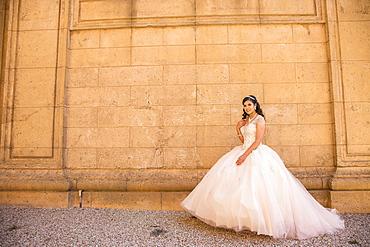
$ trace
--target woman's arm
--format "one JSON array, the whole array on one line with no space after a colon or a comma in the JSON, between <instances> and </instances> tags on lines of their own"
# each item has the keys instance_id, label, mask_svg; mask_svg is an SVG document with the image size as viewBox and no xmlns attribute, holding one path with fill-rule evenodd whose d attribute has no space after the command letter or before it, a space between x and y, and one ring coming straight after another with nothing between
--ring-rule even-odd
<instances>
[{"instance_id":1,"label":"woman's arm","mask_svg":"<svg viewBox=\"0 0 370 247\"><path fill-rule=\"evenodd\" d=\"M246 120L244 119L242 119L237 123L236 128L237 135L239 139L243 144L244 142L244 138L241 131L241 127L245 125L246 124Z\"/></svg>"},{"instance_id":2,"label":"woman's arm","mask_svg":"<svg viewBox=\"0 0 370 247\"><path fill-rule=\"evenodd\" d=\"M256 149L262 141L264 135L265 125L264 119L260 119L256 120L258 121L256 125L256 136L255 140L252 144L238 159L236 163L237 165L241 165L252 151Z\"/></svg>"}]
</instances>

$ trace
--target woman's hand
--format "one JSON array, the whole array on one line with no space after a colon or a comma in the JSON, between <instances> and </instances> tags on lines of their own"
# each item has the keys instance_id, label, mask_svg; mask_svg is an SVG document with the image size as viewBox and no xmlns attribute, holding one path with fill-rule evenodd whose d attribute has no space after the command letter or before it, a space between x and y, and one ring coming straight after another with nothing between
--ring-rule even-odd
<instances>
[{"instance_id":1,"label":"woman's hand","mask_svg":"<svg viewBox=\"0 0 370 247\"><path fill-rule=\"evenodd\" d=\"M237 124L236 128L239 129L246 124L246 120L245 119L241 119Z\"/></svg>"},{"instance_id":2,"label":"woman's hand","mask_svg":"<svg viewBox=\"0 0 370 247\"><path fill-rule=\"evenodd\" d=\"M242 164L245 160L245 159L248 157L244 154L242 155L237 159L236 164L238 166Z\"/></svg>"}]
</instances>

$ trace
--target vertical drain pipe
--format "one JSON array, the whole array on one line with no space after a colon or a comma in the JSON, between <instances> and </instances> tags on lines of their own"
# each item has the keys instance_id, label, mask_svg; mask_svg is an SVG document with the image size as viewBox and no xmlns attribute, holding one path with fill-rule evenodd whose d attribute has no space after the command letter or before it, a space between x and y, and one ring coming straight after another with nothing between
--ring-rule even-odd
<instances>
[{"instance_id":1,"label":"vertical drain pipe","mask_svg":"<svg viewBox=\"0 0 370 247\"><path fill-rule=\"evenodd\" d=\"M82 194L83 190L79 190L80 206L79 204L80 208L82 207Z\"/></svg>"}]
</instances>

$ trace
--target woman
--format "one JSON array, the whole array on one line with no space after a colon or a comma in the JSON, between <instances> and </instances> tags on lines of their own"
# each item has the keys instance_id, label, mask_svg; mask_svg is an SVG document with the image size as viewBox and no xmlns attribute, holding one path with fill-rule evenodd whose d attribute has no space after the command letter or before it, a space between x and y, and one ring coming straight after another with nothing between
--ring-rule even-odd
<instances>
[{"instance_id":1,"label":"woman","mask_svg":"<svg viewBox=\"0 0 370 247\"><path fill-rule=\"evenodd\" d=\"M243 145L236 147L219 159L196 187L181 204L184 209L206 223L213 226L231 229L237 231L250 230L259 234L271 235L275 238L287 238L304 239L318 236L322 234L331 233L344 228L344 223L339 217L334 210L329 210L321 206L308 192L304 187L286 168L277 153L267 146L262 144L265 127L265 119L261 108L255 96L251 95L243 99L243 119L239 121L236 127L237 134Z\"/></svg>"}]
</instances>

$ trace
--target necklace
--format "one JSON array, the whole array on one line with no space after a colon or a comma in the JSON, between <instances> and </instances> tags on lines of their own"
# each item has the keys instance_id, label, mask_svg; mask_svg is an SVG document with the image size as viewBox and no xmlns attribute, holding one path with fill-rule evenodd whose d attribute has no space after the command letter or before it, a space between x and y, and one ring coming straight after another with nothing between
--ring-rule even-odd
<instances>
[{"instance_id":1,"label":"necklace","mask_svg":"<svg viewBox=\"0 0 370 247\"><path fill-rule=\"evenodd\" d=\"M258 115L257 113L253 118L249 118L249 123L251 123Z\"/></svg>"}]
</instances>

